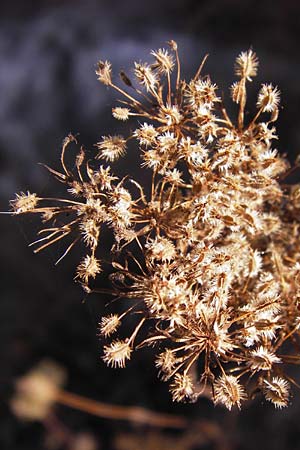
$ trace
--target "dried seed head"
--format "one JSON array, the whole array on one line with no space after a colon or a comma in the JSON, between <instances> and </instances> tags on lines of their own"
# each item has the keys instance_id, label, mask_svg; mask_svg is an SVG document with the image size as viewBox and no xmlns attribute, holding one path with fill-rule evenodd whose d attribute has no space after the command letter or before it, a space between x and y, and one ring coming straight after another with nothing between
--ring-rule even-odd
<instances>
[{"instance_id":1,"label":"dried seed head","mask_svg":"<svg viewBox=\"0 0 300 450\"><path fill-rule=\"evenodd\" d=\"M125 154L127 140L136 138L143 166L153 171L150 186L143 186L143 174L139 183L127 177L119 179L111 174L109 167L98 166L97 161L88 160L82 147L73 164L66 148L75 138L70 134L63 143L60 171L48 168L74 198L42 199L33 194L20 194L11 204L14 213L30 212L39 214L48 222L36 242L38 251L67 236L70 242L64 255L82 238L89 251L78 266L76 275L86 292L92 292L87 283L101 271L100 262L96 258L96 250L101 244L103 225L114 234L112 265L118 272L110 277L116 299L130 299L132 307L126 311L141 314L141 320L129 340L117 340L105 346L103 360L112 367L123 367L130 358L134 340L144 322L152 323L143 344L157 343L168 349L159 354L156 364L166 381L174 378L171 390L175 401L195 400L199 392L193 393L194 368L205 370L201 377L215 389L215 403L222 403L230 409L246 398L243 384L261 388L276 407L285 406L288 396L288 386L284 378L285 362L298 362L297 349L291 349L299 323L300 243L299 239L300 195L297 188L281 182L286 176L289 167L284 157L271 148L272 139L278 139L272 123L278 117L279 91L270 84L263 84L258 94L257 113L246 116L247 84L257 72L258 60L252 50L239 54L234 70L240 79L231 88L232 99L239 104L236 117L231 117L220 102L216 84L200 74L205 58L190 83L180 80L181 69L176 43L171 40L169 52L163 48L152 52L155 60L152 64L135 63L135 73L140 85L136 90L123 70L119 75L131 94L112 83L110 63L100 61L97 70L99 80L115 89L126 99L111 111L115 118L124 121L131 117L143 117L144 124L136 123L134 132L126 139L119 135L103 136L98 145L98 157L112 162ZM99 325L100 334L107 338L117 330L123 315L112 314L102 319ZM269 379L271 370L278 370L281 360L277 355L282 353L282 378ZM262 121L264 111L272 113L266 122Z\"/></svg>"},{"instance_id":2,"label":"dried seed head","mask_svg":"<svg viewBox=\"0 0 300 450\"><path fill-rule=\"evenodd\" d=\"M112 109L112 111L113 117L117 119L118 120L123 121L127 121L129 117L130 113L130 109L122 107L116 107Z\"/></svg>"},{"instance_id":3,"label":"dried seed head","mask_svg":"<svg viewBox=\"0 0 300 450\"><path fill-rule=\"evenodd\" d=\"M241 52L239 56L237 57L235 65L235 74L241 78L247 79L248 81L252 81L252 77L257 76L258 60L255 53L251 50L251 49L246 52Z\"/></svg>"},{"instance_id":4,"label":"dried seed head","mask_svg":"<svg viewBox=\"0 0 300 450\"><path fill-rule=\"evenodd\" d=\"M97 274L98 274L102 271L99 260L98 260L92 255L86 255L85 257L79 265L77 269L77 273L76 277L80 278L84 283L88 283L89 278L95 278Z\"/></svg>"},{"instance_id":5,"label":"dried seed head","mask_svg":"<svg viewBox=\"0 0 300 450\"><path fill-rule=\"evenodd\" d=\"M126 140L122 136L117 135L113 136L103 136L101 141L96 144L100 152L95 156L99 159L102 158L108 161L114 161L125 155L126 149Z\"/></svg>"},{"instance_id":6,"label":"dried seed head","mask_svg":"<svg viewBox=\"0 0 300 450\"><path fill-rule=\"evenodd\" d=\"M255 350L251 351L251 355L249 363L252 369L255 370L269 370L271 369L273 364L281 363L281 359L279 358L272 352L268 349L262 346L260 346Z\"/></svg>"},{"instance_id":7,"label":"dried seed head","mask_svg":"<svg viewBox=\"0 0 300 450\"><path fill-rule=\"evenodd\" d=\"M150 258L154 260L160 260L163 262L172 260L175 257L176 253L175 247L174 245L169 239L161 237L157 237L153 240L149 240L145 247L147 248L149 253L148 253Z\"/></svg>"},{"instance_id":8,"label":"dried seed head","mask_svg":"<svg viewBox=\"0 0 300 450\"><path fill-rule=\"evenodd\" d=\"M112 80L111 79L111 64L110 62L106 60L105 62L101 61L98 62L97 66L96 73L98 76L98 80L104 84L107 85L111 85Z\"/></svg>"},{"instance_id":9,"label":"dried seed head","mask_svg":"<svg viewBox=\"0 0 300 450\"><path fill-rule=\"evenodd\" d=\"M158 82L157 75L154 73L149 65L145 63L144 64L136 63L135 64L135 75L140 83L145 87L147 91L155 91L156 86Z\"/></svg>"},{"instance_id":10,"label":"dried seed head","mask_svg":"<svg viewBox=\"0 0 300 450\"><path fill-rule=\"evenodd\" d=\"M64 370L56 364L48 360L42 361L27 374L18 379L16 385L16 392L11 401L10 405L15 415L20 418L26 420L38 420L42 421L47 418L57 399L60 387L62 386L65 381L66 377Z\"/></svg>"},{"instance_id":11,"label":"dried seed head","mask_svg":"<svg viewBox=\"0 0 300 450\"><path fill-rule=\"evenodd\" d=\"M101 320L99 328L101 334L106 338L112 335L117 329L120 326L121 322L119 316L115 314L111 314L111 315L104 317L101 318Z\"/></svg>"},{"instance_id":12,"label":"dried seed head","mask_svg":"<svg viewBox=\"0 0 300 450\"><path fill-rule=\"evenodd\" d=\"M288 382L284 379L279 377L273 377L272 380L263 379L263 392L267 400L274 404L275 407L278 408L286 407L288 404L290 386Z\"/></svg>"},{"instance_id":13,"label":"dried seed head","mask_svg":"<svg viewBox=\"0 0 300 450\"><path fill-rule=\"evenodd\" d=\"M151 55L153 55L156 61L156 64L154 65L155 69L157 69L159 73L171 73L174 67L174 59L172 55L170 55L166 49L160 49L156 51L151 51Z\"/></svg>"},{"instance_id":14,"label":"dried seed head","mask_svg":"<svg viewBox=\"0 0 300 450\"><path fill-rule=\"evenodd\" d=\"M140 128L135 130L133 136L137 137L137 138L142 146L148 147L152 145L155 141L155 140L158 135L158 131L153 127L155 126L144 123Z\"/></svg>"},{"instance_id":15,"label":"dried seed head","mask_svg":"<svg viewBox=\"0 0 300 450\"><path fill-rule=\"evenodd\" d=\"M127 360L129 360L131 355L132 350L128 342L120 340L115 340L108 346L104 346L104 354L103 359L106 364L114 368L118 367L120 368L124 368Z\"/></svg>"},{"instance_id":16,"label":"dried seed head","mask_svg":"<svg viewBox=\"0 0 300 450\"><path fill-rule=\"evenodd\" d=\"M156 367L160 369L164 374L163 379L168 378L175 366L177 359L174 352L173 353L170 349L166 349L161 353L158 356L156 360Z\"/></svg>"},{"instance_id":17,"label":"dried seed head","mask_svg":"<svg viewBox=\"0 0 300 450\"><path fill-rule=\"evenodd\" d=\"M93 219L88 219L80 223L79 227L82 233L84 242L86 243L86 245L92 248L96 248L98 242L100 231L99 225L97 225L96 221Z\"/></svg>"},{"instance_id":18,"label":"dried seed head","mask_svg":"<svg viewBox=\"0 0 300 450\"><path fill-rule=\"evenodd\" d=\"M175 401L180 402L185 400L192 399L194 392L194 388L192 380L190 376L186 374L181 374L177 373L174 378L174 380L170 387L170 390L172 394L173 401Z\"/></svg>"},{"instance_id":19,"label":"dried seed head","mask_svg":"<svg viewBox=\"0 0 300 450\"><path fill-rule=\"evenodd\" d=\"M172 184L177 185L181 184L183 182L181 177L182 175L182 174L178 169L174 169L172 170L166 170L165 175L164 177L166 181Z\"/></svg>"},{"instance_id":20,"label":"dried seed head","mask_svg":"<svg viewBox=\"0 0 300 450\"><path fill-rule=\"evenodd\" d=\"M231 97L234 103L240 103L242 99L245 94L245 90L243 86L240 82L235 82L231 85L230 90Z\"/></svg>"},{"instance_id":21,"label":"dried seed head","mask_svg":"<svg viewBox=\"0 0 300 450\"><path fill-rule=\"evenodd\" d=\"M219 102L220 98L216 96L217 85L212 83L209 79L203 80L202 78L197 80L193 80L189 83L187 91L185 93L188 102L194 109L198 109L198 113L200 112L199 108L206 108L206 111L212 108L214 103Z\"/></svg>"},{"instance_id":22,"label":"dried seed head","mask_svg":"<svg viewBox=\"0 0 300 450\"><path fill-rule=\"evenodd\" d=\"M167 124L169 126L178 125L181 121L183 118L184 117L180 114L178 106L174 105L170 106L171 105L166 105L166 107L162 107L161 110L162 115L166 118Z\"/></svg>"},{"instance_id":23,"label":"dried seed head","mask_svg":"<svg viewBox=\"0 0 300 450\"><path fill-rule=\"evenodd\" d=\"M36 205L37 205L38 201L37 195L34 193L30 193L28 190L27 193L21 192L20 194L16 194L16 198L15 199L10 201L10 204L14 213L19 214L30 212L35 209Z\"/></svg>"},{"instance_id":24,"label":"dried seed head","mask_svg":"<svg viewBox=\"0 0 300 450\"><path fill-rule=\"evenodd\" d=\"M223 375L214 383L215 399L214 399L215 403L220 403L226 406L230 411L235 404L240 408L241 401L245 400L247 397L243 388L239 383L238 379L236 377L229 375Z\"/></svg>"},{"instance_id":25,"label":"dried seed head","mask_svg":"<svg viewBox=\"0 0 300 450\"><path fill-rule=\"evenodd\" d=\"M273 87L273 85L271 84L263 84L258 94L257 107L262 109L263 112L272 112L278 109L279 104L280 100L280 92L277 87Z\"/></svg>"}]
</instances>

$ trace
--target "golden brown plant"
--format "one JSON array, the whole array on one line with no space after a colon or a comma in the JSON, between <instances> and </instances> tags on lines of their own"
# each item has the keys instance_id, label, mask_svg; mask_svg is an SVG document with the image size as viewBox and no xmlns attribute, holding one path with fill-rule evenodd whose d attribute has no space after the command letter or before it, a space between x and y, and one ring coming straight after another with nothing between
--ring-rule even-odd
<instances>
[{"instance_id":1,"label":"golden brown plant","mask_svg":"<svg viewBox=\"0 0 300 450\"><path fill-rule=\"evenodd\" d=\"M195 401L210 389L213 402L223 404L229 409L260 392L278 408L288 405L291 378L288 368L291 363L299 363L299 297L300 293L299 186L282 184L289 171L289 162L272 147L273 140L277 139L274 123L278 116L279 104L279 90L271 84L263 84L258 93L256 114L246 120L247 85L257 75L258 59L253 51L242 52L236 59L235 72L237 79L230 88L231 98L237 105L236 118L230 117L216 86L207 75L202 75L205 57L191 81L182 80L177 44L169 41L170 50L162 49L150 52L154 59L152 63L135 63L133 80L123 72L119 73L125 88L114 84L111 65L108 61L99 61L96 71L99 81L121 93L124 99L112 111L113 117L122 121L138 119L135 131L127 138L119 135L102 137L94 154L94 161L87 160L83 146L75 159L75 170L71 170L66 162L65 154L71 141L77 143L71 134L64 140L61 156L61 170L47 168L68 189L66 198L42 198L28 192L19 194L11 203L13 214L40 213L45 224L34 244L37 252L67 237L66 249L60 260L81 240L86 245L86 253L77 268L76 278L88 293L95 289L95 280L104 269L97 252L103 225L108 226L114 235L111 265L112 295L124 303L124 313L107 315L101 319L99 330L104 339L111 339L129 313L136 319L136 324L129 337L115 338L105 344L103 360L111 367L124 367L135 348L150 345L157 347L156 365L162 379L168 381L174 401ZM111 163L124 156L133 139L137 142L141 158L141 168L153 174L150 189L129 177L119 179L104 162L99 164L98 159ZM148 337L139 340L142 328ZM67 211L69 219L61 225Z\"/></svg>"}]
</instances>

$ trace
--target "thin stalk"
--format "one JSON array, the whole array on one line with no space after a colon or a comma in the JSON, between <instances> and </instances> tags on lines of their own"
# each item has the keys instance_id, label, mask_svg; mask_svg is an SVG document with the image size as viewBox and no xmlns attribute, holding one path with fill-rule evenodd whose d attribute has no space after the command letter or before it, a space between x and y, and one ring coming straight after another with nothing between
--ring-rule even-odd
<instances>
[{"instance_id":1,"label":"thin stalk","mask_svg":"<svg viewBox=\"0 0 300 450\"><path fill-rule=\"evenodd\" d=\"M188 421L184 417L154 412L141 407L129 406L130 407L108 404L89 399L66 391L59 391L57 398L57 402L61 404L99 417L108 419L129 421L161 428L184 428L188 425Z\"/></svg>"}]
</instances>

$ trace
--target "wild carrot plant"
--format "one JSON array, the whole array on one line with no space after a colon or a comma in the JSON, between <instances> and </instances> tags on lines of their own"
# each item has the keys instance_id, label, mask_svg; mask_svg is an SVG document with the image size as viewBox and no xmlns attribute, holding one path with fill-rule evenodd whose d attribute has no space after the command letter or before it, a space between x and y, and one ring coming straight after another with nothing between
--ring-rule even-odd
<instances>
[{"instance_id":1,"label":"wild carrot plant","mask_svg":"<svg viewBox=\"0 0 300 450\"><path fill-rule=\"evenodd\" d=\"M160 377L169 383L173 401L195 401L208 390L213 401L224 405L229 409L260 393L278 408L286 406L289 400L291 383L296 384L289 371L289 364L300 362L299 346L300 252L299 227L300 201L300 185L287 185L285 179L290 170L288 161L271 147L277 138L274 122L278 118L280 91L271 84L264 84L259 88L255 112L252 117L246 116L247 86L257 74L258 59L252 50L240 53L235 62L236 80L230 88L231 99L236 105L236 118L227 112L217 86L203 73L205 57L193 78L187 82L182 78L177 43L169 41L169 48L151 51L151 63L134 63L133 76L120 72L120 84L115 84L110 61L99 61L96 72L99 81L123 96L112 110L113 117L120 121L129 121L133 132L128 138L118 135L103 136L97 144L93 159L87 160L85 149L80 146L72 170L65 159L71 142L78 142L71 134L63 142L60 169L47 168L66 188L66 196L62 198L43 198L29 192L18 194L11 204L13 214L40 214L44 225L34 243L37 252L61 240L67 240L62 260L80 240L85 244L86 251L78 265L75 278L87 292L95 291L104 267L99 255L102 226L108 227L115 238L111 253L111 297L123 303L123 313L108 314L100 319L99 330L104 341L103 359L108 366L123 368L131 358L135 348L152 345L157 349L156 366ZM144 186L128 176L121 179L111 171L111 165L135 146L140 150L141 170L152 174L151 186ZM127 337L118 337L119 327L129 314L135 325Z\"/></svg>"}]
</instances>

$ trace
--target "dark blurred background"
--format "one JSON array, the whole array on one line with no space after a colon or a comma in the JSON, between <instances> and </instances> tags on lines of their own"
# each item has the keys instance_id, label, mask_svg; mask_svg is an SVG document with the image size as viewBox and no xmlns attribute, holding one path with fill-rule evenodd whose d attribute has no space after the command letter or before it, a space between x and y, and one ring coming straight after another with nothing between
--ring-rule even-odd
<instances>
[{"instance_id":1,"label":"dark blurred background","mask_svg":"<svg viewBox=\"0 0 300 450\"><path fill-rule=\"evenodd\" d=\"M253 99L260 82L273 82L282 91L282 108L277 127L280 139L275 145L292 160L300 151L300 52L300 4L298 0L205 0L153 0L146 2L139 0L14 0L0 4L0 210L8 210L8 200L14 197L15 192L30 190L45 195L51 192L64 195L60 187L38 163L42 162L57 168L61 142L69 132L79 133L80 142L90 147L103 135L120 129L120 124L110 117L116 96L96 81L95 66L98 59L111 59L116 74L121 69L129 70L134 60L146 60L150 51L166 45L166 40L175 39L178 43L186 78L193 73L205 53L210 54L205 70L226 94L234 78L233 63L240 51L253 47L260 60L259 75L251 87ZM60 246L34 256L28 245L34 238L39 222L27 217L0 216L0 242L2 258L0 310L1 361L0 382L1 403L0 450L46 449L45 429L40 423L22 423L11 414L8 403L14 390L14 381L46 356L61 364L69 374L66 389L101 401L127 405L138 405L155 410L187 415L191 421L197 418L217 424L224 434L227 449L295 450L300 448L299 414L300 410L300 394L296 391L289 408L278 412L258 399L239 412L227 412L203 400L194 405L172 405L166 385L157 379L150 349L137 352L126 370L109 370L100 359L101 347L97 337L97 323L107 301L103 296L86 297L72 279L77 255L67 257L57 268L54 263L62 250ZM96 438L98 449L121 449L115 439L123 433L130 433L134 436L148 436L148 427L134 427L130 424L99 419L60 406L56 411L60 420L70 430L90 433ZM191 449L213 449L215 444L199 440ZM165 436L174 438L172 449L182 436L178 433ZM151 443L148 448L158 450L158 444ZM137 449L131 441L126 448Z\"/></svg>"}]
</instances>

